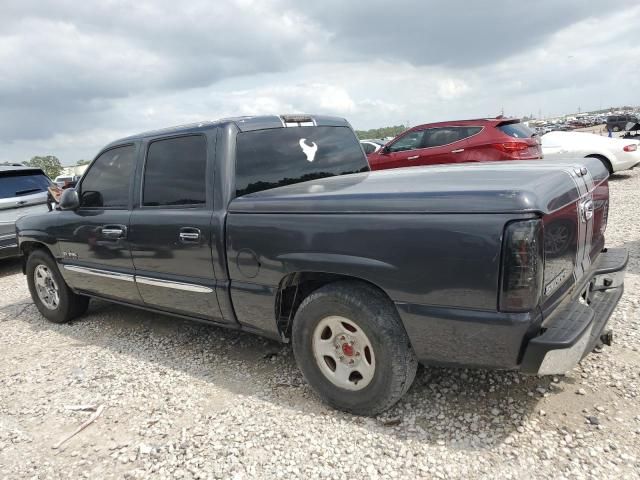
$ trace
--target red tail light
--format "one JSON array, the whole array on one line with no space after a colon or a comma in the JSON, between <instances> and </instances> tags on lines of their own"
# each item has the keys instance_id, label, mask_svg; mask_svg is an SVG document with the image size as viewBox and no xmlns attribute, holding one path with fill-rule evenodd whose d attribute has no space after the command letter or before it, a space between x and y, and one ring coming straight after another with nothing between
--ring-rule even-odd
<instances>
[{"instance_id":1,"label":"red tail light","mask_svg":"<svg viewBox=\"0 0 640 480\"><path fill-rule=\"evenodd\" d=\"M523 312L531 310L537 305L542 291L544 268L544 243L542 223L538 218L534 220L517 221L508 224L504 232L500 297L499 298L499 310L506 312Z\"/></svg>"},{"instance_id":2,"label":"red tail light","mask_svg":"<svg viewBox=\"0 0 640 480\"><path fill-rule=\"evenodd\" d=\"M525 151L529 148L529 144L525 142L506 142L504 143L495 144L496 147L501 150L508 153Z\"/></svg>"},{"instance_id":3,"label":"red tail light","mask_svg":"<svg viewBox=\"0 0 640 480\"><path fill-rule=\"evenodd\" d=\"M626 152L633 152L637 150L637 144L632 144L624 146L623 150Z\"/></svg>"}]
</instances>

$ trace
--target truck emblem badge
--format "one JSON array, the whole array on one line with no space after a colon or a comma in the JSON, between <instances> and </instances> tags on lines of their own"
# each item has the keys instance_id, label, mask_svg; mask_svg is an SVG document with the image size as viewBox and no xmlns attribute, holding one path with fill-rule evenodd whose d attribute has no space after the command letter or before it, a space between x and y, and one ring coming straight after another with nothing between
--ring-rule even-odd
<instances>
[{"instance_id":1,"label":"truck emblem badge","mask_svg":"<svg viewBox=\"0 0 640 480\"><path fill-rule=\"evenodd\" d=\"M586 223L593 217L594 211L594 204L592 200L588 200L581 204L580 208L582 216L582 220L585 224Z\"/></svg>"},{"instance_id":2,"label":"truck emblem badge","mask_svg":"<svg viewBox=\"0 0 640 480\"><path fill-rule=\"evenodd\" d=\"M302 138L299 140L299 144L308 161L313 162L315 158L316 153L318 149L318 147L315 142L311 142L312 146L306 145L306 138Z\"/></svg>"}]
</instances>

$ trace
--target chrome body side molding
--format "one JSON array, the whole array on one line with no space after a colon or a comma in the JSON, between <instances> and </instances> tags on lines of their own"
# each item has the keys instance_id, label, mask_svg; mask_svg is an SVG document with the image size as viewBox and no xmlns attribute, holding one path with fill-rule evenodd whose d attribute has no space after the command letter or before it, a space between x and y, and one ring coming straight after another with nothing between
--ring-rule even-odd
<instances>
[{"instance_id":1,"label":"chrome body side molding","mask_svg":"<svg viewBox=\"0 0 640 480\"><path fill-rule=\"evenodd\" d=\"M211 293L215 292L212 288L200 285L153 278L136 275L127 274L98 269L64 264L63 269L73 272L118 280L132 282L136 282L142 284L199 293Z\"/></svg>"},{"instance_id":2,"label":"chrome body side molding","mask_svg":"<svg viewBox=\"0 0 640 480\"><path fill-rule=\"evenodd\" d=\"M134 275L121 273L110 271L98 269L65 264L63 267L64 269L72 272L107 278L118 280L121 280L129 282L134 282Z\"/></svg>"},{"instance_id":3,"label":"chrome body side molding","mask_svg":"<svg viewBox=\"0 0 640 480\"><path fill-rule=\"evenodd\" d=\"M141 276L136 275L135 279L137 283L154 286L169 288L186 291L201 293L213 293L213 289L205 286L199 285L152 278Z\"/></svg>"}]
</instances>

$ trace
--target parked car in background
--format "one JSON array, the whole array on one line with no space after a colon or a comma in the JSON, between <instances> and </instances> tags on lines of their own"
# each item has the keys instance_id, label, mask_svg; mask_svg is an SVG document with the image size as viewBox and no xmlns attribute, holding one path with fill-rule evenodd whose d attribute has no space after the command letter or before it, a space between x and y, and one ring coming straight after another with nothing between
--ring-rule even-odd
<instances>
[{"instance_id":1,"label":"parked car in background","mask_svg":"<svg viewBox=\"0 0 640 480\"><path fill-rule=\"evenodd\" d=\"M639 121L637 117L633 115L614 115L607 117L606 123L607 129L616 132L625 130L628 123L636 123Z\"/></svg>"},{"instance_id":2,"label":"parked car in background","mask_svg":"<svg viewBox=\"0 0 640 480\"><path fill-rule=\"evenodd\" d=\"M16 220L25 214L46 212L47 190L53 184L41 169L22 166L0 166L0 259L19 255L15 226Z\"/></svg>"},{"instance_id":3,"label":"parked car in background","mask_svg":"<svg viewBox=\"0 0 640 480\"><path fill-rule=\"evenodd\" d=\"M469 120L451 121L419 125L400 134L378 151L368 156L372 170L438 164L491 161L540 159L542 155L538 134L517 119L492 118Z\"/></svg>"},{"instance_id":4,"label":"parked car in background","mask_svg":"<svg viewBox=\"0 0 640 480\"><path fill-rule=\"evenodd\" d=\"M559 155L573 154L576 156L598 158L606 167L612 173L633 168L640 163L640 140L611 138L586 132L551 132L542 136L542 149L546 159Z\"/></svg>"},{"instance_id":5,"label":"parked car in background","mask_svg":"<svg viewBox=\"0 0 640 480\"><path fill-rule=\"evenodd\" d=\"M77 182L78 177L66 175L60 175L55 178L54 181L60 188L62 188L72 183Z\"/></svg>"},{"instance_id":6,"label":"parked car in background","mask_svg":"<svg viewBox=\"0 0 640 480\"><path fill-rule=\"evenodd\" d=\"M567 162L508 162L371 172L355 134L345 119L321 116L285 115L228 119L146 133L113 142L100 152L76 187L62 192L59 212L22 217L17 224L18 238L25 257L25 272L32 299L44 318L63 323L83 314L94 297L291 342L294 356L306 380L328 404L356 414L376 415L392 405L411 387L418 363L517 369L530 374L560 374L569 370L595 347L611 341L606 323L622 294L627 250L604 248L609 195L606 169L595 158Z\"/></svg>"},{"instance_id":7,"label":"parked car in background","mask_svg":"<svg viewBox=\"0 0 640 480\"><path fill-rule=\"evenodd\" d=\"M364 153L368 155L376 152L381 149L384 145L385 141L381 139L364 139L359 141L363 147Z\"/></svg>"}]
</instances>

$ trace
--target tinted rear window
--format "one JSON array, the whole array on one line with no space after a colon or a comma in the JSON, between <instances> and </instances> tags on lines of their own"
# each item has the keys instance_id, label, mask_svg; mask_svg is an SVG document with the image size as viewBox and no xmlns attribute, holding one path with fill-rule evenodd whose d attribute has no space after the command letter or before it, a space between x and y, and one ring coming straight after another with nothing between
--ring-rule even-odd
<instances>
[{"instance_id":1,"label":"tinted rear window","mask_svg":"<svg viewBox=\"0 0 640 480\"><path fill-rule=\"evenodd\" d=\"M350 129L345 127L292 127L240 133L237 137L236 168L236 197L255 192L325 177L368 171L369 167L358 140Z\"/></svg>"},{"instance_id":2,"label":"tinted rear window","mask_svg":"<svg viewBox=\"0 0 640 480\"><path fill-rule=\"evenodd\" d=\"M499 126L497 128L507 135L514 138L530 138L536 133L528 127L522 123L513 123Z\"/></svg>"},{"instance_id":3,"label":"tinted rear window","mask_svg":"<svg viewBox=\"0 0 640 480\"><path fill-rule=\"evenodd\" d=\"M0 172L0 198L7 198L24 196L46 191L51 184L50 180L42 172L34 171L14 171L10 172Z\"/></svg>"}]
</instances>

